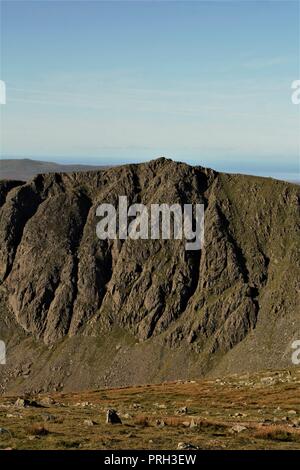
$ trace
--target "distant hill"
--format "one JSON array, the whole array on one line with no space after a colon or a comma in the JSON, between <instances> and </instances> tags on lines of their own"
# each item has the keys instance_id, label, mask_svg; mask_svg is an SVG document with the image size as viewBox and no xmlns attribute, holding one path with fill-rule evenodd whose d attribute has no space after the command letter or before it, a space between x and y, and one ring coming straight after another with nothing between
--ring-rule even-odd
<instances>
[{"instance_id":1,"label":"distant hill","mask_svg":"<svg viewBox=\"0 0 300 470\"><path fill-rule=\"evenodd\" d=\"M96 165L69 164L65 165L52 162L41 161L25 158L23 159L0 159L0 180L22 180L26 181L32 179L36 175L41 173L62 172L70 173L71 172L96 170L108 168L108 166Z\"/></svg>"}]
</instances>

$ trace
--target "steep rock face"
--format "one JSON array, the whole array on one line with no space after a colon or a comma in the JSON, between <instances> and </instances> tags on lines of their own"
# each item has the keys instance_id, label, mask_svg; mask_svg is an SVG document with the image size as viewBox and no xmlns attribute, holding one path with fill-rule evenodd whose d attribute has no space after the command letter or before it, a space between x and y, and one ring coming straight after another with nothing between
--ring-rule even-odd
<instances>
[{"instance_id":1,"label":"steep rock face","mask_svg":"<svg viewBox=\"0 0 300 470\"><path fill-rule=\"evenodd\" d=\"M117 325L143 342L159 336L168 348L186 345L190 350L207 358L229 351L256 329L257 323L268 318L274 323L289 315L297 316L298 294L297 281L299 262L299 189L296 185L263 178L222 174L200 167L194 167L164 159L159 159L146 164L125 166L101 171L80 173L39 175L28 183L3 183L0 187L1 210L0 214L1 230L0 274L7 297L7 303L19 325L27 332L47 344L54 344L61 338L74 335L97 336L109 331ZM148 206L152 203L203 203L205 207L205 245L202 251L185 251L183 240L99 240L96 235L96 207L102 203L112 203L117 206L119 195L127 195L130 204L140 202Z\"/></svg>"}]
</instances>

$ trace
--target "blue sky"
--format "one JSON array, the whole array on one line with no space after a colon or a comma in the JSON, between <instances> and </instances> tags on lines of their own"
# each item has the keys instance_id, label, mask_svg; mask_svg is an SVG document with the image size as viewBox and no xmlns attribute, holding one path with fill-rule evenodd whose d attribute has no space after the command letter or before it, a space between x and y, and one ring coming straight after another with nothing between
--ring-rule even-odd
<instances>
[{"instance_id":1,"label":"blue sky","mask_svg":"<svg viewBox=\"0 0 300 470\"><path fill-rule=\"evenodd\" d=\"M161 155L222 170L294 177L299 169L299 107L291 103L291 82L300 78L299 55L299 1L195 1L191 2L99 1L25 1L1 1L1 63L0 78L7 84L7 104L1 107L1 157L29 157L66 162L111 163L146 160Z\"/></svg>"}]
</instances>

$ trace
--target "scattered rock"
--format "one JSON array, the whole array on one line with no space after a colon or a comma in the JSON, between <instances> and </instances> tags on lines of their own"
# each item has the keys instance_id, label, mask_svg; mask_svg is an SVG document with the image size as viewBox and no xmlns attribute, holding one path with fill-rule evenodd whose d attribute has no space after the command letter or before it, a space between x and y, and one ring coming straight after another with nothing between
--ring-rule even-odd
<instances>
[{"instance_id":1,"label":"scattered rock","mask_svg":"<svg viewBox=\"0 0 300 470\"><path fill-rule=\"evenodd\" d=\"M190 428L194 428L198 427L198 425L194 420L193 418L190 423Z\"/></svg>"},{"instance_id":2,"label":"scattered rock","mask_svg":"<svg viewBox=\"0 0 300 470\"><path fill-rule=\"evenodd\" d=\"M291 420L291 425L294 427L299 427L300 425L300 418L294 418L292 419Z\"/></svg>"},{"instance_id":3,"label":"scattered rock","mask_svg":"<svg viewBox=\"0 0 300 470\"><path fill-rule=\"evenodd\" d=\"M18 398L15 403L14 405L17 407L24 407L29 406L29 400L21 399L23 398Z\"/></svg>"},{"instance_id":4,"label":"scattered rock","mask_svg":"<svg viewBox=\"0 0 300 470\"><path fill-rule=\"evenodd\" d=\"M188 413L188 410L186 406L185 406L183 407L182 407L176 410L175 413L177 415L183 415Z\"/></svg>"},{"instance_id":5,"label":"scattered rock","mask_svg":"<svg viewBox=\"0 0 300 470\"><path fill-rule=\"evenodd\" d=\"M76 407L80 407L84 408L92 405L90 404L92 403L86 402L78 402L73 405Z\"/></svg>"},{"instance_id":6,"label":"scattered rock","mask_svg":"<svg viewBox=\"0 0 300 470\"><path fill-rule=\"evenodd\" d=\"M122 422L116 411L112 409L108 409L106 413L106 423L109 424L122 424Z\"/></svg>"},{"instance_id":7,"label":"scattered rock","mask_svg":"<svg viewBox=\"0 0 300 470\"><path fill-rule=\"evenodd\" d=\"M268 425L272 424L272 420L271 419L267 419L267 418L263 420L263 424L266 425Z\"/></svg>"},{"instance_id":8,"label":"scattered rock","mask_svg":"<svg viewBox=\"0 0 300 470\"><path fill-rule=\"evenodd\" d=\"M14 413L9 413L5 415L7 416L5 417L10 418L18 418L22 419L24 417L20 414Z\"/></svg>"},{"instance_id":9,"label":"scattered rock","mask_svg":"<svg viewBox=\"0 0 300 470\"><path fill-rule=\"evenodd\" d=\"M239 433L247 429L247 427L239 424L237 424L233 426L230 431L232 433Z\"/></svg>"},{"instance_id":10,"label":"scattered rock","mask_svg":"<svg viewBox=\"0 0 300 470\"><path fill-rule=\"evenodd\" d=\"M132 406L132 408L136 409L140 409L141 407L142 406L138 403L133 403Z\"/></svg>"},{"instance_id":11,"label":"scattered rock","mask_svg":"<svg viewBox=\"0 0 300 470\"><path fill-rule=\"evenodd\" d=\"M47 406L55 404L55 400L53 398L49 397L44 397L40 400L40 404L44 406Z\"/></svg>"},{"instance_id":12,"label":"scattered rock","mask_svg":"<svg viewBox=\"0 0 300 470\"><path fill-rule=\"evenodd\" d=\"M8 434L12 437L11 433L8 429L4 428L0 428L0 434Z\"/></svg>"},{"instance_id":13,"label":"scattered rock","mask_svg":"<svg viewBox=\"0 0 300 470\"><path fill-rule=\"evenodd\" d=\"M28 407L42 407L42 405L38 404L35 400L31 400L27 399L18 398L16 401L14 406L21 408Z\"/></svg>"},{"instance_id":14,"label":"scattered rock","mask_svg":"<svg viewBox=\"0 0 300 470\"><path fill-rule=\"evenodd\" d=\"M200 448L190 443L180 442L179 442L177 446L177 449L180 450L196 450Z\"/></svg>"},{"instance_id":15,"label":"scattered rock","mask_svg":"<svg viewBox=\"0 0 300 470\"><path fill-rule=\"evenodd\" d=\"M93 420L89 419L85 419L83 424L87 426L94 426L96 424Z\"/></svg>"},{"instance_id":16,"label":"scattered rock","mask_svg":"<svg viewBox=\"0 0 300 470\"><path fill-rule=\"evenodd\" d=\"M46 413L44 414L42 414L41 417L44 422L57 422L57 418L53 415Z\"/></svg>"},{"instance_id":17,"label":"scattered rock","mask_svg":"<svg viewBox=\"0 0 300 470\"><path fill-rule=\"evenodd\" d=\"M160 427L161 428L165 426L165 424L164 420L157 419L155 423L157 427Z\"/></svg>"},{"instance_id":18,"label":"scattered rock","mask_svg":"<svg viewBox=\"0 0 300 470\"><path fill-rule=\"evenodd\" d=\"M181 423L183 424L182 425L186 427L190 427L191 422L189 421L185 421Z\"/></svg>"}]
</instances>

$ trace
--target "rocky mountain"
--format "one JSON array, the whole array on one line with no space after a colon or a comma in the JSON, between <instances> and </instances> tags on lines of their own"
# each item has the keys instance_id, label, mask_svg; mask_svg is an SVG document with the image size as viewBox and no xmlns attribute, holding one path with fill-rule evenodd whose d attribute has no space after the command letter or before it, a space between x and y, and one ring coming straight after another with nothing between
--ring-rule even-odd
<instances>
[{"instance_id":1,"label":"rocky mountain","mask_svg":"<svg viewBox=\"0 0 300 470\"><path fill-rule=\"evenodd\" d=\"M299 293L299 186L280 181L252 176L223 174L201 167L194 167L163 158L142 164L122 166L101 171L41 174L28 182L4 181L0 183L0 236L1 242L0 263L1 289L0 338L7 344L7 366L0 366L1 392L25 391L72 390L163 381L167 380L291 366L291 343L300 336ZM205 207L205 243L202 251L185 251L184 240L99 240L96 235L96 207L103 202L117 205L119 195L126 195L131 203L203 203Z\"/></svg>"}]
</instances>

